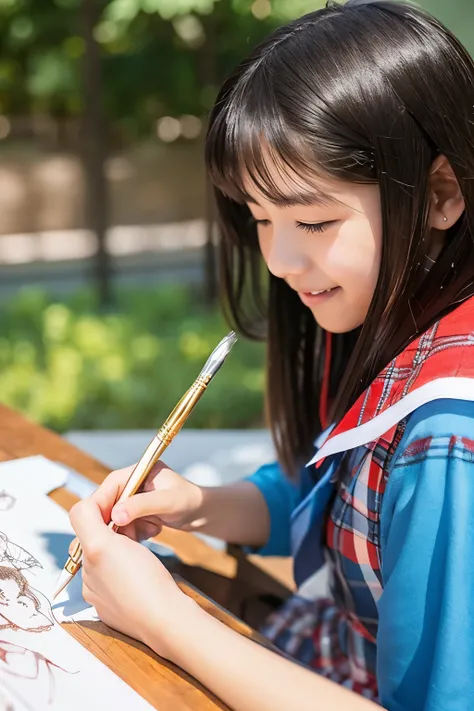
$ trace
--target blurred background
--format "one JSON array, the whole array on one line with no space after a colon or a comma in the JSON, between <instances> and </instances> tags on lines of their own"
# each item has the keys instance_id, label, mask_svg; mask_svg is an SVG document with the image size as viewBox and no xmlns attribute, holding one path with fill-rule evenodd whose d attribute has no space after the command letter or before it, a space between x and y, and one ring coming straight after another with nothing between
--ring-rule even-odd
<instances>
[{"instance_id":1,"label":"blurred background","mask_svg":"<svg viewBox=\"0 0 474 711\"><path fill-rule=\"evenodd\" d=\"M210 351L226 331L217 303L214 216L202 158L207 116L222 80L252 47L277 26L325 4L316 0L0 0L0 401L67 436L113 467L133 462L198 372ZM189 447L174 447L171 464L199 470L199 461L212 456L212 472L225 469L233 478L272 455L263 417L263 345L240 342L188 422ZM443 21L474 51L474 5L472 0L425 0L420 3Z\"/></svg>"}]
</instances>

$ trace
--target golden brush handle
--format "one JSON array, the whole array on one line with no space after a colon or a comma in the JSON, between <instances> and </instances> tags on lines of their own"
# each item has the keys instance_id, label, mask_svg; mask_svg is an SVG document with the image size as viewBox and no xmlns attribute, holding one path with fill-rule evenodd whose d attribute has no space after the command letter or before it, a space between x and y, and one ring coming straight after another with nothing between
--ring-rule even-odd
<instances>
[{"instance_id":1,"label":"golden brush handle","mask_svg":"<svg viewBox=\"0 0 474 711\"><path fill-rule=\"evenodd\" d=\"M141 487L146 478L183 425L202 395L212 377L198 377L193 384L181 399L146 449L142 457L132 471L116 503L120 503L134 495ZM75 575L81 566L82 558L82 550L79 542L76 538L70 554L66 563L65 568L71 575ZM118 528L112 521L108 524L114 531Z\"/></svg>"},{"instance_id":2,"label":"golden brush handle","mask_svg":"<svg viewBox=\"0 0 474 711\"><path fill-rule=\"evenodd\" d=\"M142 457L132 472L116 503L121 502L134 495L139 489L152 469L181 428L205 390L209 381L202 378L198 378L176 406L147 448Z\"/></svg>"}]
</instances>

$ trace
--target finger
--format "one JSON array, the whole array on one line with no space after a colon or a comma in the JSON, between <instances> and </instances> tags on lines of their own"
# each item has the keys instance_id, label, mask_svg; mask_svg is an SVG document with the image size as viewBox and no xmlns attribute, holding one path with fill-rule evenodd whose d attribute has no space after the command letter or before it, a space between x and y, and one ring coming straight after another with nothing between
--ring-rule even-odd
<instances>
[{"instance_id":1,"label":"finger","mask_svg":"<svg viewBox=\"0 0 474 711\"><path fill-rule=\"evenodd\" d=\"M169 491L163 490L137 494L122 502L113 507L111 514L113 522L120 527L128 524L137 519L152 516L172 513L176 505L176 495Z\"/></svg>"},{"instance_id":2,"label":"finger","mask_svg":"<svg viewBox=\"0 0 474 711\"><path fill-rule=\"evenodd\" d=\"M152 525L142 524L138 522L133 522L126 526L118 529L118 533L126 536L130 539L137 542L141 542L157 535L161 531L161 527L154 524Z\"/></svg>"},{"instance_id":3,"label":"finger","mask_svg":"<svg viewBox=\"0 0 474 711\"><path fill-rule=\"evenodd\" d=\"M133 522L117 530L120 535L124 535L130 539L139 542L140 540L140 535L138 529L137 522Z\"/></svg>"},{"instance_id":4,"label":"finger","mask_svg":"<svg viewBox=\"0 0 474 711\"><path fill-rule=\"evenodd\" d=\"M70 512L70 518L71 524L81 544L84 555L90 558L94 557L103 550L112 533L103 520L102 513L97 503L90 497L74 505Z\"/></svg>"},{"instance_id":5,"label":"finger","mask_svg":"<svg viewBox=\"0 0 474 711\"><path fill-rule=\"evenodd\" d=\"M103 514L104 519L108 524L112 519L111 513L113 508L135 468L136 464L128 467L117 470L108 475L102 484L92 496L97 502ZM153 480L162 470L168 468L162 461L158 461L153 468L142 485L139 491L149 491L154 489Z\"/></svg>"},{"instance_id":6,"label":"finger","mask_svg":"<svg viewBox=\"0 0 474 711\"><path fill-rule=\"evenodd\" d=\"M140 492L150 491L154 489L154 480L162 471L171 469L160 459L153 467L151 471L140 488Z\"/></svg>"},{"instance_id":7,"label":"finger","mask_svg":"<svg viewBox=\"0 0 474 711\"><path fill-rule=\"evenodd\" d=\"M74 552L75 548L79 542L77 537L73 539L70 544L68 550L69 555L72 556Z\"/></svg>"},{"instance_id":8,"label":"finger","mask_svg":"<svg viewBox=\"0 0 474 711\"><path fill-rule=\"evenodd\" d=\"M155 524L146 524L137 526L138 540L139 542L146 541L158 535L161 531L162 527Z\"/></svg>"},{"instance_id":9,"label":"finger","mask_svg":"<svg viewBox=\"0 0 474 711\"><path fill-rule=\"evenodd\" d=\"M115 471L108 475L104 481L97 490L93 493L91 497L98 505L102 513L104 521L107 523L111 520L111 511L116 502L128 479L134 468L134 465L126 468Z\"/></svg>"},{"instance_id":10,"label":"finger","mask_svg":"<svg viewBox=\"0 0 474 711\"><path fill-rule=\"evenodd\" d=\"M82 595L84 600L89 604L93 606L94 606L95 595L94 595L93 591L89 588L87 584L83 582L82 589Z\"/></svg>"}]
</instances>

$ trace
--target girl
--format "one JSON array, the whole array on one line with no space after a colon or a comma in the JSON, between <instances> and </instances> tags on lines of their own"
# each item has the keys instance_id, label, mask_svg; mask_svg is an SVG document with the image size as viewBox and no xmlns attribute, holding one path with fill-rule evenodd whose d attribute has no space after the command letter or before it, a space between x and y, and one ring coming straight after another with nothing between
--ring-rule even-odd
<instances>
[{"instance_id":1,"label":"girl","mask_svg":"<svg viewBox=\"0 0 474 711\"><path fill-rule=\"evenodd\" d=\"M474 540L474 67L468 53L439 22L415 7L392 1L333 3L278 30L245 61L223 87L211 116L207 142L207 164L215 187L222 232L222 281L228 313L241 332L253 338L264 333L268 344L268 412L279 461L235 486L205 489L194 486L160 464L144 492L115 508L114 501L129 471L113 473L95 495L72 510L72 523L85 550L84 595L107 623L138 638L197 677L235 710L368 709L377 701L391 711L458 711L469 708L474 694L474 625L470 612L474 598L474 577L468 559ZM202 531L274 555L293 555L298 594L265 626L269 637L299 665L239 638L185 599L157 560L133 540L156 534L162 525ZM325 560L329 564L331 599L311 599L301 591ZM128 536L114 534L105 524L110 515Z\"/></svg>"}]
</instances>

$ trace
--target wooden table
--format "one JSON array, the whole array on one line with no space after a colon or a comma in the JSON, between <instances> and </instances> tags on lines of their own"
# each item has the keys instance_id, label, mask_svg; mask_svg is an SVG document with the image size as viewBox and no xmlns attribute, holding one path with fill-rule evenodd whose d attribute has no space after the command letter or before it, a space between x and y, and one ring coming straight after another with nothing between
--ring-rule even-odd
<instances>
[{"instance_id":1,"label":"wooden table","mask_svg":"<svg viewBox=\"0 0 474 711\"><path fill-rule=\"evenodd\" d=\"M100 622L76 622L63 625L68 632L160 711L211 711L228 708L212 694L186 673L161 659L143 645L113 631ZM0 462L40 454L54 461L64 464L98 484L109 473L107 468L54 433L27 420L19 414L0 404ZM159 542L172 548L183 562L199 571L205 571L217 580L232 581L236 577L237 559L224 552L214 550L192 534L166 530L160 537ZM202 595L188 583L180 580L180 586L212 614L240 633L262 643L263 639L248 626ZM288 565L281 568L275 567L271 574L276 577L276 591L286 591L291 584ZM51 493L51 498L68 511L78 498L66 490L61 488ZM260 565L261 576L266 574L265 565Z\"/></svg>"}]
</instances>

